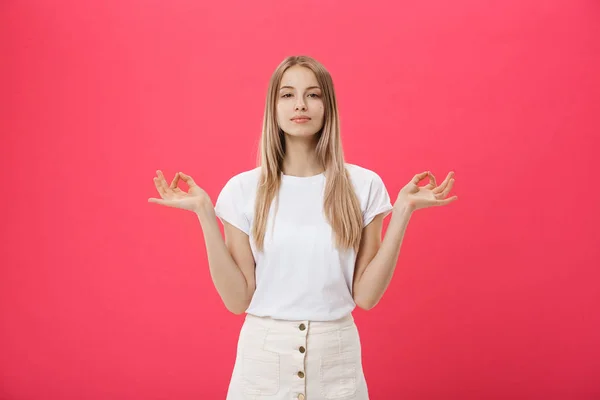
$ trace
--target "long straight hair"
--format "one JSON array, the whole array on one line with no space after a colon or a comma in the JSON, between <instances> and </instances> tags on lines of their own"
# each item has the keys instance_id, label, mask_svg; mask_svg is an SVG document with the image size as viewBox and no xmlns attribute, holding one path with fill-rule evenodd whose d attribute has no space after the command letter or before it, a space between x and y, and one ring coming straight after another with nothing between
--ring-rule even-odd
<instances>
[{"instance_id":1,"label":"long straight hair","mask_svg":"<svg viewBox=\"0 0 600 400\"><path fill-rule=\"evenodd\" d=\"M277 123L276 112L279 89L283 75L288 68L297 65L308 68L313 71L322 90L324 106L324 123L322 128L317 134L319 138L316 148L317 157L325 169L326 184L324 199L324 212L334 234L336 246L340 249L353 249L358 252L363 225L361 208L345 165L340 133L339 116L332 78L323 65L311 57L305 56L291 56L282 61L271 76L268 89L263 121L263 125L258 162L261 171L256 197L254 219L252 232L256 246L259 250L263 250L268 217L271 206L279 191L281 180L283 162L285 155L285 135Z\"/></svg>"}]
</instances>

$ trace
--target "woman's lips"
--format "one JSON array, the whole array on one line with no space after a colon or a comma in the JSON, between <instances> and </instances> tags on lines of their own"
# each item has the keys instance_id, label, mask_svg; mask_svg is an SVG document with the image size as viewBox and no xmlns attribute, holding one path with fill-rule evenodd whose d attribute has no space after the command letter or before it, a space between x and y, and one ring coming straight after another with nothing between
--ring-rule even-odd
<instances>
[{"instance_id":1,"label":"woman's lips","mask_svg":"<svg viewBox=\"0 0 600 400\"><path fill-rule=\"evenodd\" d=\"M302 118L293 118L292 121L296 123L305 123L311 120L310 118L300 117Z\"/></svg>"}]
</instances>

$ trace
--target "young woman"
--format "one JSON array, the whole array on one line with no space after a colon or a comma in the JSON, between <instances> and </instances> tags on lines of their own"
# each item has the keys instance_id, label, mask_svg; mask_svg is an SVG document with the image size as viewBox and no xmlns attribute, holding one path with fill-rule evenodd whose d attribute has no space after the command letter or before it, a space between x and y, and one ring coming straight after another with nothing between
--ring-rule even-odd
<instances>
[{"instance_id":1,"label":"young woman","mask_svg":"<svg viewBox=\"0 0 600 400\"><path fill-rule=\"evenodd\" d=\"M331 76L321 64L308 56L288 57L277 67L269 83L260 150L260 167L233 176L223 188L214 206L208 195L190 176L179 171L169 185L159 170L154 181L161 198L148 200L162 205L193 211L198 216L204 235L210 271L215 286L227 309L236 314L246 313L237 347L237 355L227 395L227 400L260 399L278 400L369 399L361 361L361 346L358 332L351 313L356 306L369 311L382 297L393 275L405 231L412 213L418 209L449 204L457 198L448 196L454 182L452 171L438 187L434 176L428 171L418 174L402 189L393 205L383 182L377 174L363 167L345 163L340 138L338 110ZM391 212L392 216L383 242L381 238L383 218ZM223 222L225 241L221 236L216 216ZM188 185L187 193L177 187L180 179ZM428 176L429 182L424 186L418 186Z\"/></svg>"}]
</instances>

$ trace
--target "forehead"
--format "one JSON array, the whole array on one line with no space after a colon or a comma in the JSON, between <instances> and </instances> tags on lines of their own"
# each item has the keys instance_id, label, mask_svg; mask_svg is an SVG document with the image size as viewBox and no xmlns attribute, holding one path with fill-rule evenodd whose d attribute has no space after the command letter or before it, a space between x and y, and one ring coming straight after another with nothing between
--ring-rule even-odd
<instances>
[{"instance_id":1,"label":"forehead","mask_svg":"<svg viewBox=\"0 0 600 400\"><path fill-rule=\"evenodd\" d=\"M318 82L316 77L313 71L308 68L296 65L287 69L283 75L281 80L280 87L287 86L291 86L297 88L307 87L312 86L318 86Z\"/></svg>"}]
</instances>

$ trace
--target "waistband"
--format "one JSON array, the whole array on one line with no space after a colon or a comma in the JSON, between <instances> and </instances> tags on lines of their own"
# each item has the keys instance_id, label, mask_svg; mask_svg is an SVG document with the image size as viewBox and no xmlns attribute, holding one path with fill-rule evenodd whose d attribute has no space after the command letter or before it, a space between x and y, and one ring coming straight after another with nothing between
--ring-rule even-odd
<instances>
[{"instance_id":1,"label":"waistband","mask_svg":"<svg viewBox=\"0 0 600 400\"><path fill-rule=\"evenodd\" d=\"M308 333L315 334L335 331L342 328L349 327L354 325L354 318L351 314L336 320L328 321L292 320L284 320L258 316L251 314L247 314L245 318L245 324L264 327L272 331L284 333L295 333L304 331Z\"/></svg>"}]
</instances>

